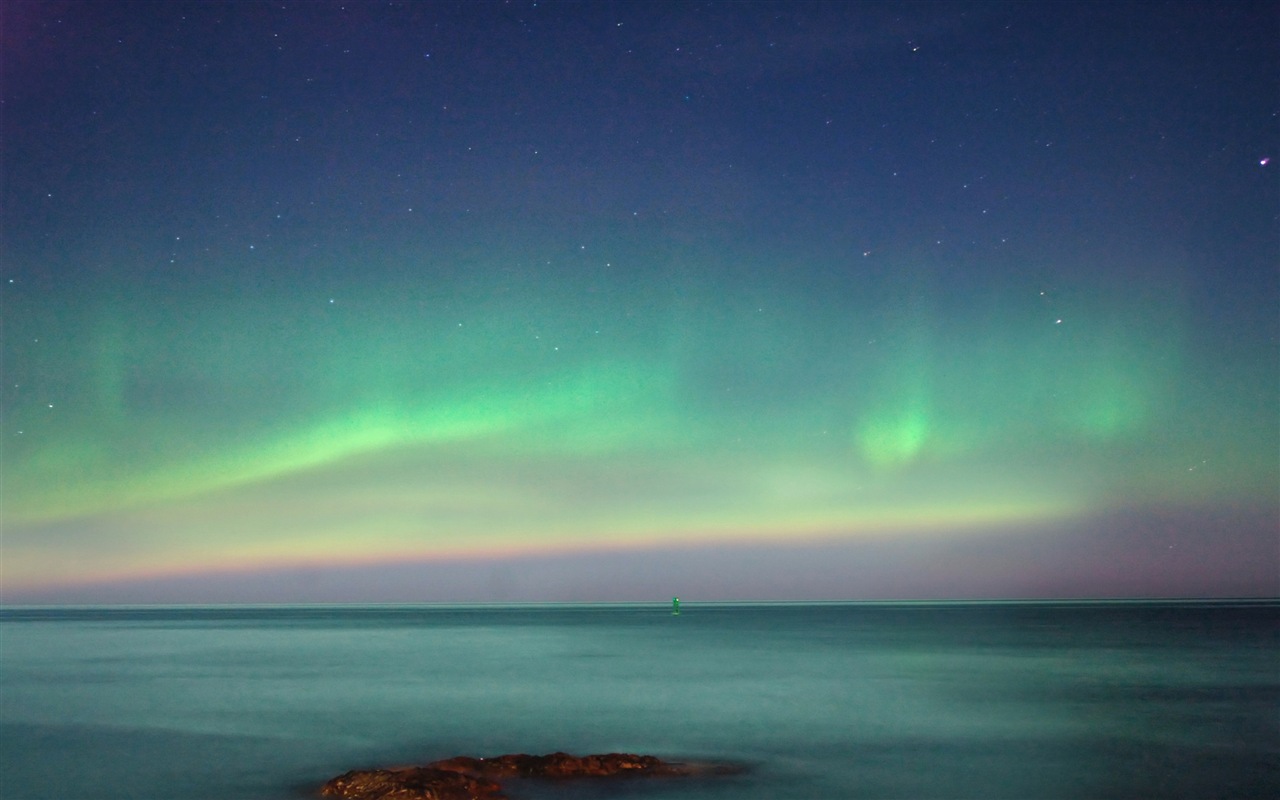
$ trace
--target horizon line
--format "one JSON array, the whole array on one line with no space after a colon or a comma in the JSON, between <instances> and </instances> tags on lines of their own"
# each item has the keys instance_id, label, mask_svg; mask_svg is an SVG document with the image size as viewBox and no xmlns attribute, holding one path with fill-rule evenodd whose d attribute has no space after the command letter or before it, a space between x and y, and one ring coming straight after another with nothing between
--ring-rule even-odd
<instances>
[{"instance_id":1,"label":"horizon line","mask_svg":"<svg viewBox=\"0 0 1280 800\"><path fill-rule=\"evenodd\" d=\"M532 607L603 607L666 608L670 606L670 599L637 601L504 601L306 602L274 603L252 602L184 603L6 603L0 600L0 616L8 611L56 610L233 609L376 609L380 608L489 609ZM1280 596L1228 596L1206 597L1151 596L1146 597L987 598L929 598L782 600L712 600L680 599L682 609L690 606L703 608L757 606L967 606L990 605L1136 605L1159 604L1211 605L1226 604L1280 604Z\"/></svg>"}]
</instances>

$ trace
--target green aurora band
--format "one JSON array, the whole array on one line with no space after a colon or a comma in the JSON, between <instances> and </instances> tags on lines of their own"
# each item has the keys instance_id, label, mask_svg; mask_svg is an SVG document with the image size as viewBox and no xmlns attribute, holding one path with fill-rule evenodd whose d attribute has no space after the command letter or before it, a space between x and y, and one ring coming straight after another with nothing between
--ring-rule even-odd
<instances>
[{"instance_id":1,"label":"green aurora band","mask_svg":"<svg viewBox=\"0 0 1280 800\"><path fill-rule=\"evenodd\" d=\"M686 541L777 541L1020 525L1128 506L1264 501L1275 480L1275 433L1264 398L1275 369L1214 365L1211 342L1192 340L1189 310L1176 284L1136 291L1130 271L1079 270L1010 281L957 295L937 267L897 263L892 270L816 273L810 267L699 256L662 260L645 274L626 254L535 272L513 259L479 256L426 259L410 251L384 259L431 280L396 280L384 263L376 281L322 279L308 296L274 294L267 272L236 266L246 283L229 288L211 280L181 292L96 288L49 303L12 286L6 299L6 373L13 387L4 454L6 581L14 588L266 564L347 562Z\"/></svg>"}]
</instances>

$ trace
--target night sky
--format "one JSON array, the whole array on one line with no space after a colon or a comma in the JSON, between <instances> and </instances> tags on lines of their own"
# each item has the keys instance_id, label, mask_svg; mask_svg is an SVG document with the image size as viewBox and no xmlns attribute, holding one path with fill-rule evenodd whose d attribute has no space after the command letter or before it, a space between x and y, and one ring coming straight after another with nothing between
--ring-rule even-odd
<instances>
[{"instance_id":1,"label":"night sky","mask_svg":"<svg viewBox=\"0 0 1280 800\"><path fill-rule=\"evenodd\" d=\"M972 3L36 3L8 0L2 26L3 599L8 602L217 602L930 598L1280 595L1280 21L1274 4Z\"/></svg>"}]
</instances>

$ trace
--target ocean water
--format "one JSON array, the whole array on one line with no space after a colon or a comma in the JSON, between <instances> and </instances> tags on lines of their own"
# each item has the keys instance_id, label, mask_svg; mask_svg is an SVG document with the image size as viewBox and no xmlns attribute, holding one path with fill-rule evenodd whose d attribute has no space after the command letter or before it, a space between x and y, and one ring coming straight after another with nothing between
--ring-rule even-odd
<instances>
[{"instance_id":1,"label":"ocean water","mask_svg":"<svg viewBox=\"0 0 1280 800\"><path fill-rule=\"evenodd\" d=\"M351 768L419 763L460 754L624 751L740 764L742 774L693 779L518 786L511 796L674 800L818 798L1280 798L1280 604L1244 603L1096 603L685 605L677 618L665 606L18 608L0 609L0 798L7 800L283 800L313 796L325 779Z\"/></svg>"}]
</instances>

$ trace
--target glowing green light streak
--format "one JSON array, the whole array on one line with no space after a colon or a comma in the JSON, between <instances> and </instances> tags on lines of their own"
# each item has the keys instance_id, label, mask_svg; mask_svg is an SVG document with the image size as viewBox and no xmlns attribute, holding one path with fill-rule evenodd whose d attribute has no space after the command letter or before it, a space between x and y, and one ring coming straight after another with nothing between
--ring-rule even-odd
<instances>
[{"instance_id":1,"label":"glowing green light streak","mask_svg":"<svg viewBox=\"0 0 1280 800\"><path fill-rule=\"evenodd\" d=\"M239 447L215 448L213 452L147 469L110 470L105 446L92 439L76 439L51 446L29 461L23 473L8 475L11 502L6 516L12 523L46 521L197 495L317 467L358 455L395 447L423 446L499 437L532 449L557 446L554 430L580 430L579 437L600 429L599 418L623 418L661 403L670 390L666 375L645 365L613 365L585 370L536 385L475 390L461 397L416 408L389 402L360 407L344 414L331 415ZM618 431L610 433L616 444Z\"/></svg>"}]
</instances>

